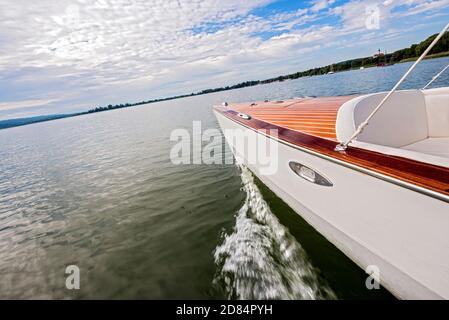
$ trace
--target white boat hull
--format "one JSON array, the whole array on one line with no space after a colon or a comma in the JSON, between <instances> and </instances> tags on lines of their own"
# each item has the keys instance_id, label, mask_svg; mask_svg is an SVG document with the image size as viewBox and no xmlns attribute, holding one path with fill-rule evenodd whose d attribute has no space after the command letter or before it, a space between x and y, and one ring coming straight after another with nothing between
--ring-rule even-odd
<instances>
[{"instance_id":1,"label":"white boat hull","mask_svg":"<svg viewBox=\"0 0 449 320\"><path fill-rule=\"evenodd\" d=\"M404 299L449 299L449 204L443 201L365 173L355 168L284 142L278 145L278 171L274 174L266 176L258 165L244 161L249 169L278 196L319 232L363 269L375 265L380 271L380 283L397 297ZM333 183L332 187L321 186L301 178L293 172L289 165L290 161L298 162L321 173ZM275 139L261 134L230 119L219 112L214 111L223 131L230 129L245 129L248 135L255 135L260 139ZM232 149L232 141L228 141Z\"/></svg>"}]
</instances>

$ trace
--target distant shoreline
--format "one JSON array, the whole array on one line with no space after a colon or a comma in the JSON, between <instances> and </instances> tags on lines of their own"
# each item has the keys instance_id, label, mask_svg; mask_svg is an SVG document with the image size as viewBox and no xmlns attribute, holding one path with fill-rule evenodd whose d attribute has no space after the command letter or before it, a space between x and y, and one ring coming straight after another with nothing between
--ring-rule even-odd
<instances>
[{"instance_id":1,"label":"distant shoreline","mask_svg":"<svg viewBox=\"0 0 449 320\"><path fill-rule=\"evenodd\" d=\"M39 116L22 118L17 118L4 120L0 120L0 130L10 128L27 125L35 123L50 121L55 120L87 114L87 112L77 112L79 113L61 114L43 115Z\"/></svg>"},{"instance_id":2,"label":"distant shoreline","mask_svg":"<svg viewBox=\"0 0 449 320\"><path fill-rule=\"evenodd\" d=\"M321 67L314 68L299 72L267 79L242 82L235 85L217 88L203 90L199 92L194 93L144 101L133 103L129 103L114 105L111 104L106 107L98 107L88 110L87 113L101 112L115 109L128 107L176 99L236 89L275 82L281 82L287 80L296 79L304 77L328 74L330 72L334 73L378 66L385 66L399 63L408 62L408 59L417 59L421 54L438 35L435 34L417 44L413 44L408 48L400 49L390 54L382 53L379 49L379 54L370 57L358 58L344 61ZM449 33L446 33L437 45L433 49L429 58L436 57L449 56Z\"/></svg>"},{"instance_id":3,"label":"distant shoreline","mask_svg":"<svg viewBox=\"0 0 449 320\"><path fill-rule=\"evenodd\" d=\"M449 57L449 51L445 51L447 52L443 52L435 54L430 55L425 57L424 60L429 60L441 58ZM414 58L409 58L393 63L395 64L399 64L403 63L412 62L416 61L419 57L412 57ZM372 64L374 65L370 65L364 66L364 69L368 69L370 68L377 67L379 66ZM361 68L353 68L348 70L338 71L339 72L344 72L358 70ZM389 64L385 65L387 66L391 65Z\"/></svg>"},{"instance_id":4,"label":"distant shoreline","mask_svg":"<svg viewBox=\"0 0 449 320\"><path fill-rule=\"evenodd\" d=\"M425 60L435 59L439 58L448 57L449 55L449 51L445 51L447 52L442 52L434 54L428 55L430 56L425 57ZM418 58L419 57L414 57L412 58L404 59L400 61L399 62L399 63L410 62L416 61Z\"/></svg>"},{"instance_id":5,"label":"distant shoreline","mask_svg":"<svg viewBox=\"0 0 449 320\"><path fill-rule=\"evenodd\" d=\"M268 79L243 82L235 85L211 89L204 90L194 93L175 96L132 103L119 104L102 107L101 106L82 112L67 114L45 115L33 117L3 120L0 120L0 129L10 128L35 123L88 114L124 108L189 97L224 91L237 89L276 82L281 82L287 80L292 80L301 78L328 74L330 72L336 73L357 70L363 68L367 69L378 66L387 66L399 63L414 62L437 35L433 35L418 44L414 44L408 48L398 50L390 54L381 54L371 57L359 58L340 62L325 66ZM442 37L444 41L440 41L440 45L432 50L433 53L426 57L426 59L435 59L449 56L449 32Z\"/></svg>"},{"instance_id":6,"label":"distant shoreline","mask_svg":"<svg viewBox=\"0 0 449 320\"><path fill-rule=\"evenodd\" d=\"M435 34L417 44L413 44L408 48L401 49L389 54L383 53L379 50L378 54L371 57L358 58L344 61L321 67L310 69L303 71L268 79L262 80L247 81L235 85L211 89L207 89L199 92L159 99L115 105L109 105L106 107L98 107L88 110L87 113L100 112L115 109L169 100L211 93L236 89L275 82L281 82L287 80L296 79L304 77L328 74L330 72L334 73L378 66L386 66L398 63L402 63L416 60L435 38L437 35ZM436 46L433 49L428 57L428 59L449 56L449 33L446 33Z\"/></svg>"}]
</instances>

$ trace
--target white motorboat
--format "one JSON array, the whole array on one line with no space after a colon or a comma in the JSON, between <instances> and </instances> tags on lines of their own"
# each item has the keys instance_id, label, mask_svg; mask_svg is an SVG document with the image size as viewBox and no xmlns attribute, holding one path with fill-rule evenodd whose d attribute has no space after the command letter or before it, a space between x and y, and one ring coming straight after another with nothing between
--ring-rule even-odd
<instances>
[{"instance_id":1,"label":"white motorboat","mask_svg":"<svg viewBox=\"0 0 449 320\"><path fill-rule=\"evenodd\" d=\"M397 90L400 85L448 29L448 25L391 91L358 96L307 98L273 102L269 101L218 106L213 109L228 143L235 154L256 176L310 224L363 269L377 268L381 284L399 298L410 299L449 299L449 87L433 89ZM262 155L269 154L269 163Z\"/></svg>"}]
</instances>

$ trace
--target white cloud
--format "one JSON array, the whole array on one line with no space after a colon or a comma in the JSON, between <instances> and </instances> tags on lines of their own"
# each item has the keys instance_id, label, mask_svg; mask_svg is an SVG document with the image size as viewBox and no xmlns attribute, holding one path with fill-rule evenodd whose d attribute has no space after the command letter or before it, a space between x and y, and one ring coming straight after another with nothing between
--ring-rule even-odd
<instances>
[{"instance_id":1,"label":"white cloud","mask_svg":"<svg viewBox=\"0 0 449 320\"><path fill-rule=\"evenodd\" d=\"M317 12L326 9L334 3L335 3L335 0L317 0L313 2L313 6L311 7L311 11L313 12Z\"/></svg>"},{"instance_id":2,"label":"white cloud","mask_svg":"<svg viewBox=\"0 0 449 320\"><path fill-rule=\"evenodd\" d=\"M432 11L437 12L437 10L447 6L449 5L449 0L439 0L429 1L421 0L419 1L406 1L408 2L406 3L411 5L409 10L400 14L402 16L408 16L415 15L420 13Z\"/></svg>"},{"instance_id":3,"label":"white cloud","mask_svg":"<svg viewBox=\"0 0 449 320\"><path fill-rule=\"evenodd\" d=\"M0 102L0 111L1 111L26 108L35 107L46 105L58 101L54 99L33 99L31 100L14 101L8 102Z\"/></svg>"},{"instance_id":4,"label":"white cloud","mask_svg":"<svg viewBox=\"0 0 449 320\"><path fill-rule=\"evenodd\" d=\"M389 0L377 1L359 0L338 6L334 0L308 2L308 7L288 12L276 12L263 17L254 15L253 10L265 6L273 0L242 1L238 0L75 0L42 0L38 1L20 0L0 0L0 80L17 89L18 100L40 101L52 103L54 99L72 101L81 95L87 104L131 101L163 95L181 94L196 90L279 74L293 66L303 68L300 63L323 46L344 44L341 37L364 32L365 7L369 4L378 3L382 11L382 21L389 21L404 12L394 13L394 8L403 5L410 7L408 15L435 10L449 5L449 0L426 1L422 0ZM327 15L338 17L340 22L333 24L312 24ZM22 86L30 89L21 91ZM315 61L315 65L323 62Z\"/></svg>"},{"instance_id":5,"label":"white cloud","mask_svg":"<svg viewBox=\"0 0 449 320\"><path fill-rule=\"evenodd\" d=\"M406 16L414 15L425 12L431 12L449 6L449 0L437 0L433 1L423 0L358 0L354 1L351 1L339 6L332 8L330 13L340 17L345 31L355 31L366 32L366 20L371 8L375 8L378 10L380 17L380 27L385 30L389 27L395 27L395 19ZM394 10L399 8L403 10Z\"/></svg>"}]
</instances>

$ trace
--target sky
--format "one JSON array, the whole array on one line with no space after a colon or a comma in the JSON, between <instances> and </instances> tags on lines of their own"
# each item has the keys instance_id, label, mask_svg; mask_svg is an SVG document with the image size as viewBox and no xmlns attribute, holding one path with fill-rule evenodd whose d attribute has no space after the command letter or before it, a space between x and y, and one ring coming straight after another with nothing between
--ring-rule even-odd
<instances>
[{"instance_id":1,"label":"sky","mask_svg":"<svg viewBox=\"0 0 449 320\"><path fill-rule=\"evenodd\" d=\"M4 119L87 110L93 107L139 101L200 91L204 89L236 84L243 81L263 79L296 72L348 59L373 55L379 48L389 52L406 47L440 31L449 20L449 0L359 0L355 1L335 0L286 1L254 0L101 0L0 0L0 120Z\"/></svg>"}]
</instances>

